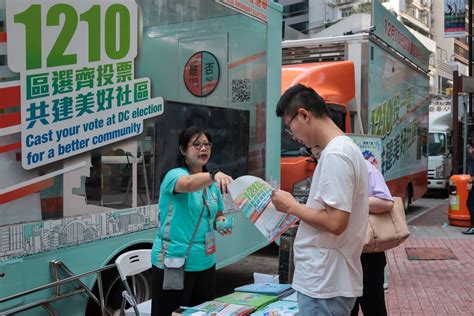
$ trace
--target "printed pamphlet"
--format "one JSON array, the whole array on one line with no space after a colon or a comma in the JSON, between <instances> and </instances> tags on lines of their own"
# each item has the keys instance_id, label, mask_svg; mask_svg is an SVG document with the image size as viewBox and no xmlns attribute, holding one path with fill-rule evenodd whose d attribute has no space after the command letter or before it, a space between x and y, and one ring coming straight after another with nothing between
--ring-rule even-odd
<instances>
[{"instance_id":1,"label":"printed pamphlet","mask_svg":"<svg viewBox=\"0 0 474 316\"><path fill-rule=\"evenodd\" d=\"M257 228L265 237L268 241L273 241L298 221L297 217L277 211L271 202L271 195L274 188L269 184L258 177L246 175L235 179L228 187L233 200L244 214Z\"/></svg>"},{"instance_id":2,"label":"printed pamphlet","mask_svg":"<svg viewBox=\"0 0 474 316\"><path fill-rule=\"evenodd\" d=\"M199 310L204 312L208 315L213 315L239 316L250 315L254 311L253 307L241 305L225 303L221 302L213 301L209 301L193 307L191 307L195 310Z\"/></svg>"},{"instance_id":3,"label":"printed pamphlet","mask_svg":"<svg viewBox=\"0 0 474 316\"><path fill-rule=\"evenodd\" d=\"M287 296L293 292L294 292L290 284L267 283L253 283L255 284L250 284L235 288L235 292L246 292L262 294L269 295L275 295L279 297Z\"/></svg>"},{"instance_id":4,"label":"printed pamphlet","mask_svg":"<svg viewBox=\"0 0 474 316\"><path fill-rule=\"evenodd\" d=\"M224 303L242 305L253 307L254 309L258 309L271 303L277 301L278 297L274 296L265 295L254 293L238 292L234 292L234 293L215 299L215 301Z\"/></svg>"}]
</instances>

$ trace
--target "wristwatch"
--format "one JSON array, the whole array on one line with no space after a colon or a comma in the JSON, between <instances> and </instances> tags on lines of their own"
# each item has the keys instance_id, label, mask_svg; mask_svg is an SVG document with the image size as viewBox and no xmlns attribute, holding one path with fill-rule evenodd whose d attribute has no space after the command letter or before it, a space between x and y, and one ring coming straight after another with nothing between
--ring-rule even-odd
<instances>
[{"instance_id":1,"label":"wristwatch","mask_svg":"<svg viewBox=\"0 0 474 316\"><path fill-rule=\"evenodd\" d=\"M210 178L211 176L212 181L215 181L215 176L219 171L220 173L220 169L217 167L215 168L209 172L210 174Z\"/></svg>"}]
</instances>

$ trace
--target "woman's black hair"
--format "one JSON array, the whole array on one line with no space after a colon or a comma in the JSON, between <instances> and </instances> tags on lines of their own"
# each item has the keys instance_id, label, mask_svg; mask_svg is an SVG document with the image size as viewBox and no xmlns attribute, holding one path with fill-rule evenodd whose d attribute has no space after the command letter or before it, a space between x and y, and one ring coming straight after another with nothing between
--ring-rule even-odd
<instances>
[{"instance_id":1,"label":"woman's black hair","mask_svg":"<svg viewBox=\"0 0 474 316\"><path fill-rule=\"evenodd\" d=\"M186 151L188 146L190 142L194 137L197 139L203 134L205 135L210 143L212 143L212 136L209 132L202 128L197 126L191 126L181 131L178 137L178 154L176 163L174 167L183 167L189 169L187 165L185 160L185 156L182 154L181 150ZM203 171L206 172L207 170L207 165L203 165Z\"/></svg>"}]
</instances>

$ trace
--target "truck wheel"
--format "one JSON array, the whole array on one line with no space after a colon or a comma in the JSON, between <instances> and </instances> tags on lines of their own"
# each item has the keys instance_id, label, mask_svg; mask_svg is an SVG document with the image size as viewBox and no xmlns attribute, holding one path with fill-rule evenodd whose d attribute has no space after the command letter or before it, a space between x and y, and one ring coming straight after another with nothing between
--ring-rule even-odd
<instances>
[{"instance_id":1,"label":"truck wheel","mask_svg":"<svg viewBox=\"0 0 474 316\"><path fill-rule=\"evenodd\" d=\"M409 208L411 205L413 201L413 191L411 187L411 185L410 184L407 188L405 196L404 203L405 212L408 212Z\"/></svg>"}]
</instances>

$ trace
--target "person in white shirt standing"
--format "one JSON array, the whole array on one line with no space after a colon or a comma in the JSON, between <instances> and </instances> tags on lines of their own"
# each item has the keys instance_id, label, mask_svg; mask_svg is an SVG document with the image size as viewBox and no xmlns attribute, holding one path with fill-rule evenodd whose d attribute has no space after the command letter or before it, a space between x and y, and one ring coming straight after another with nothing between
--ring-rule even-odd
<instances>
[{"instance_id":1,"label":"person in white shirt standing","mask_svg":"<svg viewBox=\"0 0 474 316\"><path fill-rule=\"evenodd\" d=\"M293 287L298 293L298 303L301 316L326 315L349 315L357 297L362 296L362 268L360 258L367 229L368 215L368 190L367 167L360 149L331 119L328 108L324 100L312 89L303 85L295 85L287 90L281 97L277 105L276 114L283 119L287 132L307 147L321 149L321 155L313 176L308 202L304 205L297 202L290 193L280 190L272 192L272 201L277 210L297 216L301 219L294 244L295 270L293 280Z\"/></svg>"}]
</instances>

